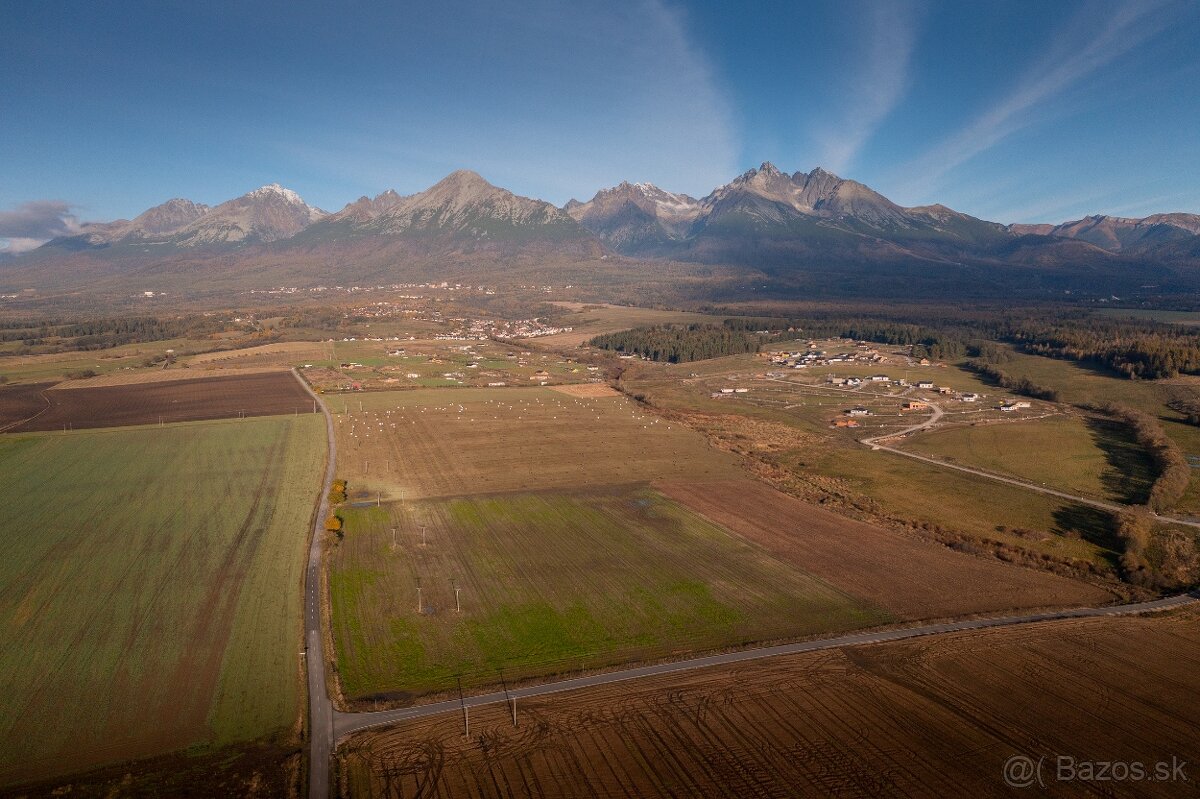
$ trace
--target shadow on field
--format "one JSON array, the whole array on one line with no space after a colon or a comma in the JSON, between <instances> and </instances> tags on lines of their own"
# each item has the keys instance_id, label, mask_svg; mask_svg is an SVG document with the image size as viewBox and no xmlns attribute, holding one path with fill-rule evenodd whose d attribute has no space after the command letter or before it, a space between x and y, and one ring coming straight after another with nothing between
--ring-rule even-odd
<instances>
[{"instance_id":1,"label":"shadow on field","mask_svg":"<svg viewBox=\"0 0 1200 799\"><path fill-rule=\"evenodd\" d=\"M1136 441L1127 426L1111 420L1092 417L1085 420L1095 443L1105 455L1108 466L1101 478L1103 484L1110 497L1125 504L1143 504L1147 501L1155 478L1153 462L1148 454Z\"/></svg>"},{"instance_id":2,"label":"shadow on field","mask_svg":"<svg viewBox=\"0 0 1200 799\"><path fill-rule=\"evenodd\" d=\"M1117 533L1117 524L1113 514L1103 509L1079 504L1069 504L1055 510L1053 516L1056 526L1053 532L1066 537L1079 538L1095 545L1104 550L1104 557L1115 567L1120 553L1123 547Z\"/></svg>"}]
</instances>

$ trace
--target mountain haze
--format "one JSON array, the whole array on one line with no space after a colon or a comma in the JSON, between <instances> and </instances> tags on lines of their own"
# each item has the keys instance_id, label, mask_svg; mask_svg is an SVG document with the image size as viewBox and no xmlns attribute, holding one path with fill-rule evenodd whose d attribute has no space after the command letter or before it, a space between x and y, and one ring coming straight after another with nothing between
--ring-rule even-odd
<instances>
[{"instance_id":1,"label":"mountain haze","mask_svg":"<svg viewBox=\"0 0 1200 799\"><path fill-rule=\"evenodd\" d=\"M1060 225L1004 225L979 219L942 205L903 207L863 184L820 169L787 173L765 162L698 199L649 184L624 182L560 207L495 186L473 171L457 170L424 191L405 196L393 190L355 200L333 214L313 207L289 190L273 183L213 207L175 198L128 221L86 225L80 234L51 242L24 256L0 260L0 289L45 283L83 285L90 279L116 280L187 273L190 279L218 268L247 281L326 284L330 279L393 282L412 276L505 274L516 263L526 269L565 268L615 254L631 281L660 274L659 262L704 264L762 278L771 291L787 294L876 292L891 296L943 294L1003 296L1014 291L1050 295L1138 291L1147 286L1179 290L1200 283L1200 215L1160 214L1142 219L1095 216Z\"/></svg>"}]
</instances>

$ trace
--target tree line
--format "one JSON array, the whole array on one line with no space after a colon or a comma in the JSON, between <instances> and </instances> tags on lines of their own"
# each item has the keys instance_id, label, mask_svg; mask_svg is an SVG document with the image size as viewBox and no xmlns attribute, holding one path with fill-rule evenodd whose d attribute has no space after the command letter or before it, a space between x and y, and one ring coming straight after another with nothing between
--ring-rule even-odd
<instances>
[{"instance_id":1,"label":"tree line","mask_svg":"<svg viewBox=\"0 0 1200 799\"><path fill-rule=\"evenodd\" d=\"M776 336L736 329L725 325L696 323L685 325L656 325L599 335L590 340L590 345L603 349L638 355L656 361L680 363L738 354L757 352L762 345Z\"/></svg>"},{"instance_id":2,"label":"tree line","mask_svg":"<svg viewBox=\"0 0 1200 799\"><path fill-rule=\"evenodd\" d=\"M1059 401L1059 393L1056 389L1038 384L1027 377L1014 377L996 366L978 358L968 360L963 364L965 368L980 375L1001 387L1024 396L1054 402Z\"/></svg>"}]
</instances>

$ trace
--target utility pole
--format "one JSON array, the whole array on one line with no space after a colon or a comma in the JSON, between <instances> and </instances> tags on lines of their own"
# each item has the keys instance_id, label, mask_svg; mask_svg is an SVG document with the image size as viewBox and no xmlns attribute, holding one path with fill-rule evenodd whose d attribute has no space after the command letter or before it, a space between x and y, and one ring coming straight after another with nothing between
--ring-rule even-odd
<instances>
[{"instance_id":1,"label":"utility pole","mask_svg":"<svg viewBox=\"0 0 1200 799\"><path fill-rule=\"evenodd\" d=\"M423 525L421 528L422 532L422 547L425 547L427 543L426 538L426 526Z\"/></svg>"},{"instance_id":2,"label":"utility pole","mask_svg":"<svg viewBox=\"0 0 1200 799\"><path fill-rule=\"evenodd\" d=\"M456 612L461 613L460 594L461 589L457 586L454 587L456 606Z\"/></svg>"},{"instance_id":3,"label":"utility pole","mask_svg":"<svg viewBox=\"0 0 1200 799\"><path fill-rule=\"evenodd\" d=\"M465 699L462 690L461 677L458 677L457 680L460 697L460 703L463 711L464 723L464 736L469 739L470 735L469 728L469 710L465 703Z\"/></svg>"}]
</instances>

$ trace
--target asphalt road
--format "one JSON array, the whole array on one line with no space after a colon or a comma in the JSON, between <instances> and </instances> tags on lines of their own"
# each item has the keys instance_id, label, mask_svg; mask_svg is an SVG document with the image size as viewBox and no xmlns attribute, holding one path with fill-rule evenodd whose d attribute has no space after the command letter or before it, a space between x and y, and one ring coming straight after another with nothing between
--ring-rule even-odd
<instances>
[{"instance_id":1,"label":"asphalt road","mask_svg":"<svg viewBox=\"0 0 1200 799\"><path fill-rule=\"evenodd\" d=\"M305 648L304 654L307 666L310 719L309 798L314 799L328 799L330 787L330 764L334 741L334 709L327 692L326 665L321 624L321 563L324 522L329 512L328 490L335 478L336 462L336 446L332 419L325 405L294 369L293 374L321 409L326 422L328 451L327 465L311 538L304 590Z\"/></svg>"},{"instance_id":2,"label":"asphalt road","mask_svg":"<svg viewBox=\"0 0 1200 799\"><path fill-rule=\"evenodd\" d=\"M1143 613L1198 602L1200 596L1198 592L1136 604L960 621L906 628L864 632L829 638L720 654L511 689L508 693L496 692L440 702L395 710L361 713L334 712L334 735L337 742L351 734L370 728L441 714L461 711L463 704L470 707L506 702L509 697L519 699L540 696L679 672L740 663L765 658L838 648L903 640L924 636L1059 620Z\"/></svg>"},{"instance_id":3,"label":"asphalt road","mask_svg":"<svg viewBox=\"0 0 1200 799\"><path fill-rule=\"evenodd\" d=\"M295 377L319 406L326 421L328 449L327 467L311 538L305 585L305 657L307 666L310 719L309 799L325 799L329 796L331 756L337 743L352 734L362 730L435 715L461 712L463 706L472 707L517 700L528 698L710 667L728 665L771 657L909 639L923 636L1068 619L1142 613L1200 601L1200 592L1136 604L950 622L914 627L864 632L835 637L705 656L523 687L401 709L375 712L347 713L335 710L327 692L326 661L321 623L321 561L325 519L329 512L328 489L336 475L336 447L333 422L326 406L294 369ZM921 456L876 443L876 439L866 439L861 443L893 453L1110 510L1122 510L1123 506L1085 498ZM942 414L936 405L930 419L903 432L912 432L932 426ZM1200 523L1161 517L1174 522L1200 528Z\"/></svg>"}]
</instances>

